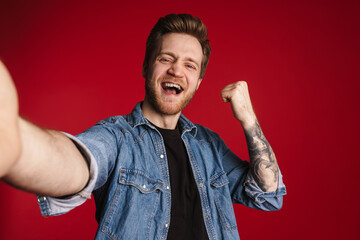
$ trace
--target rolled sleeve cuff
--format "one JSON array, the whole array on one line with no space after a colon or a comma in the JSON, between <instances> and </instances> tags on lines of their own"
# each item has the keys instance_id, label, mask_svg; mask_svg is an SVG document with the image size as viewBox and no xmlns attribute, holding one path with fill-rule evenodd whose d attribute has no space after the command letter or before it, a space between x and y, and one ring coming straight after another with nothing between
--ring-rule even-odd
<instances>
[{"instance_id":1,"label":"rolled sleeve cuff","mask_svg":"<svg viewBox=\"0 0 360 240\"><path fill-rule=\"evenodd\" d=\"M37 198L41 213L44 216L53 216L63 214L68 212L78 206L84 203L86 200L91 198L92 191L94 190L95 184L98 174L98 167L95 159L91 153L85 145L79 140L76 137L66 133L62 133L71 139L86 160L89 164L90 169L89 176L89 180L85 188L78 193L68 196L59 198L55 197L42 196L38 195Z\"/></svg>"},{"instance_id":2,"label":"rolled sleeve cuff","mask_svg":"<svg viewBox=\"0 0 360 240\"><path fill-rule=\"evenodd\" d=\"M246 181L244 182L245 190L246 194L256 202L261 204L265 202L266 201L270 201L271 203L271 199L277 199L282 198L282 196L286 194L286 188L284 184L282 179L282 175L279 168L278 168L279 172L279 176L278 181L279 182L277 190L272 192L265 192L259 187L250 171L248 173ZM281 209L281 206L277 207Z\"/></svg>"}]
</instances>

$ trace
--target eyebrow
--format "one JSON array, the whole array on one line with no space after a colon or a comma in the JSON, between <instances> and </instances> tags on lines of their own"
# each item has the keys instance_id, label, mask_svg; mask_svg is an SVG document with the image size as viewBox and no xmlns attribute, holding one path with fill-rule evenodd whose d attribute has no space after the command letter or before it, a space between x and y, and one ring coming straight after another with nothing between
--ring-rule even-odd
<instances>
[{"instance_id":1,"label":"eyebrow","mask_svg":"<svg viewBox=\"0 0 360 240\"><path fill-rule=\"evenodd\" d=\"M185 61L189 61L195 64L199 67L201 66L194 60L194 59L190 57L186 57L185 60ZM166 54L164 55L169 55L174 58L176 58L175 54L174 54L170 52L160 52L159 55L161 55Z\"/></svg>"}]
</instances>

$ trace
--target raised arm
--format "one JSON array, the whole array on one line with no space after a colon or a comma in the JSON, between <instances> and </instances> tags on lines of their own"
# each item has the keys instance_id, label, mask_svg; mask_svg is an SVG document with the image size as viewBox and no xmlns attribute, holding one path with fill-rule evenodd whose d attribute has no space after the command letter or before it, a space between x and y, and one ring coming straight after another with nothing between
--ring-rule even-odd
<instances>
[{"instance_id":1,"label":"raised arm","mask_svg":"<svg viewBox=\"0 0 360 240\"><path fill-rule=\"evenodd\" d=\"M276 191L278 184L278 175L279 177L278 167L275 155L270 145L266 139L261 129L251 104L247 83L243 81L238 82L227 85L222 91L221 94L224 102L230 102L232 109L235 118L240 121L246 137L250 160L250 170L260 188L266 192Z\"/></svg>"},{"instance_id":2,"label":"raised arm","mask_svg":"<svg viewBox=\"0 0 360 240\"><path fill-rule=\"evenodd\" d=\"M72 141L62 133L52 130L42 129L19 117L17 111L17 100L15 88L13 86L11 79L4 66L0 62L0 82L1 96L0 101L1 107L0 112L1 116L12 116L7 118L7 123L1 122L1 129L8 129L5 135L1 134L0 149L2 175L2 180L15 187L22 190L43 195L56 196L62 196L77 193L86 185L89 177L89 171L88 166L84 158ZM11 128L6 128L6 125L14 126Z\"/></svg>"}]
</instances>

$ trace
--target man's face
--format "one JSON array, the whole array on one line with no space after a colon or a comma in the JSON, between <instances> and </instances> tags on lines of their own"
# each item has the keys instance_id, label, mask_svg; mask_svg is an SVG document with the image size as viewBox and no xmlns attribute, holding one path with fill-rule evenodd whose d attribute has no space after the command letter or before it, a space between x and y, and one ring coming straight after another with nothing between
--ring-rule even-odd
<instances>
[{"instance_id":1,"label":"man's face","mask_svg":"<svg viewBox=\"0 0 360 240\"><path fill-rule=\"evenodd\" d=\"M201 83L202 79L199 79L203 55L201 45L195 37L186 34L174 33L163 35L158 51L155 52L146 75L146 85L145 83L146 93L145 100L153 107L156 112L166 115L173 115L181 112L184 107L189 103Z\"/></svg>"}]
</instances>

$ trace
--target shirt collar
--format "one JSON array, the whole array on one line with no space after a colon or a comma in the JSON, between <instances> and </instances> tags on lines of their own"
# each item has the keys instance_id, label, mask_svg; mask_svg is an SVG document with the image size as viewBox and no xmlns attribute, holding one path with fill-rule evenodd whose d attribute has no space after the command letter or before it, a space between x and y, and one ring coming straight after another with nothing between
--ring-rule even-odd
<instances>
[{"instance_id":1,"label":"shirt collar","mask_svg":"<svg viewBox=\"0 0 360 240\"><path fill-rule=\"evenodd\" d=\"M134 128L142 125L146 125L152 128L154 128L151 124L144 116L141 109L142 102L138 102L131 112L128 116L128 124ZM182 135L186 132L190 133L191 135L195 137L197 132L197 128L195 124L194 124L189 120L182 114L181 113L179 120L179 124L182 130Z\"/></svg>"}]
</instances>

